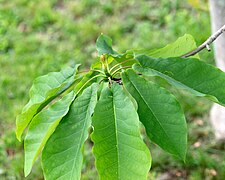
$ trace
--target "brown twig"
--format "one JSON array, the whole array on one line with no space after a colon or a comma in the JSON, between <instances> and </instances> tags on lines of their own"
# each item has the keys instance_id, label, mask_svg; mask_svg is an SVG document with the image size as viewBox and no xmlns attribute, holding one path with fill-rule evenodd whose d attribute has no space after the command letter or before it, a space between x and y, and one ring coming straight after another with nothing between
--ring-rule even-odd
<instances>
[{"instance_id":1,"label":"brown twig","mask_svg":"<svg viewBox=\"0 0 225 180\"><path fill-rule=\"evenodd\" d=\"M206 48L207 48L208 51L211 51L210 47L208 46L212 43L224 32L225 32L225 26L224 24L221 28L212 35L202 44L194 50L185 54L180 57L185 58L192 56L196 54L202 50Z\"/></svg>"}]
</instances>

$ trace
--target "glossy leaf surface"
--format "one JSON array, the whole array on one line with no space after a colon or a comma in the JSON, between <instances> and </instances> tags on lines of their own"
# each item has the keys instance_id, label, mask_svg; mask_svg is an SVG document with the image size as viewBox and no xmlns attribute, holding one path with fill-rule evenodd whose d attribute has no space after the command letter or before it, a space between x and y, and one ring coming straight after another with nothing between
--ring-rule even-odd
<instances>
[{"instance_id":1,"label":"glossy leaf surface","mask_svg":"<svg viewBox=\"0 0 225 180\"><path fill-rule=\"evenodd\" d=\"M74 92L71 92L65 96L47 109L44 110L37 114L33 119L30 125L29 124L28 132L25 138L24 144L25 154L25 163L24 168L25 176L27 176L30 172L33 164L38 155L39 154L49 138L54 131L61 119L66 115L69 110L69 107L74 98L75 97Z\"/></svg>"},{"instance_id":2,"label":"glossy leaf surface","mask_svg":"<svg viewBox=\"0 0 225 180\"><path fill-rule=\"evenodd\" d=\"M127 70L122 76L124 85L131 95L136 99L138 106L138 113L140 120L144 125L146 129L147 134L150 139L161 147L165 150L181 158L181 159L185 159L186 154L187 138L187 130L185 118L182 110L179 104L173 95L163 88L151 82L149 82L143 78L138 76L133 70Z\"/></svg>"},{"instance_id":3,"label":"glossy leaf surface","mask_svg":"<svg viewBox=\"0 0 225 180\"><path fill-rule=\"evenodd\" d=\"M187 34L183 35L185 36L180 37L174 42L165 46L165 47L157 49L143 50L131 50L127 52L133 52L135 56L142 54L150 56L156 58L163 58L176 57L180 57L188 52L189 52L196 48L197 47L194 39L191 35ZM198 54L192 57L195 58L199 58Z\"/></svg>"},{"instance_id":4,"label":"glossy leaf surface","mask_svg":"<svg viewBox=\"0 0 225 180\"><path fill-rule=\"evenodd\" d=\"M213 66L201 61L197 59L190 58L186 59L182 58L175 58L161 59L163 58L156 59L143 55L136 58L140 63L140 65L134 65L134 69L141 73L145 75L150 75L154 74L161 77L165 79L174 86L188 90L198 96L204 96L209 98L215 102L225 105L225 73L219 69Z\"/></svg>"},{"instance_id":5,"label":"glossy leaf surface","mask_svg":"<svg viewBox=\"0 0 225 180\"><path fill-rule=\"evenodd\" d=\"M106 88L102 91L99 102L97 103L93 117L93 121L92 125L94 130L92 136L91 136L94 143L93 152L96 158L96 164L100 179L115 180L120 179L127 180L125 179L135 180L137 179L142 180L146 179L151 163L151 159L150 154L148 149L142 140L140 135L139 128L139 124L137 112L136 112L130 99L124 93L121 86L117 84L113 84L111 88Z\"/></svg>"},{"instance_id":6,"label":"glossy leaf surface","mask_svg":"<svg viewBox=\"0 0 225 180\"><path fill-rule=\"evenodd\" d=\"M70 108L69 113L63 118L53 134L48 141L42 153L42 164L46 180L58 179L75 180L79 180L80 178L83 159L81 149L88 136L88 130L91 125L91 116L94 110L95 105L97 101L97 84L93 84L83 91L82 95L77 98L72 104Z\"/></svg>"},{"instance_id":7,"label":"glossy leaf surface","mask_svg":"<svg viewBox=\"0 0 225 180\"><path fill-rule=\"evenodd\" d=\"M76 71L79 66L80 65L76 65L74 69L70 67L62 70L63 71L57 72L52 72L46 75L36 78L30 90L30 99L28 103L23 109L21 114L17 116L16 123L17 128L16 129L16 134L18 139L21 140L21 136L24 130L30 122L33 117L38 111L41 106L49 100L59 92L67 83L72 83L70 82L74 81L74 77L76 73Z\"/></svg>"}]
</instances>

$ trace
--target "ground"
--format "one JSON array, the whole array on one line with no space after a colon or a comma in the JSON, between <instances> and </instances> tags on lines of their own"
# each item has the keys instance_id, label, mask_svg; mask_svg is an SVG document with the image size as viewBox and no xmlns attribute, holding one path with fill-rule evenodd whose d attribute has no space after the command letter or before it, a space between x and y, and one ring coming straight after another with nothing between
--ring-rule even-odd
<instances>
[{"instance_id":1,"label":"ground","mask_svg":"<svg viewBox=\"0 0 225 180\"><path fill-rule=\"evenodd\" d=\"M96 57L95 43L96 39L102 32L113 38L114 49L120 52L133 48L154 48L161 47L187 33L193 35L199 45L210 35L210 19L207 5L204 1L159 0L145 1L123 0L119 1L73 0L0 0L0 7L0 115L0 180L24 179L23 172L23 143L18 142L15 137L15 119L17 115L28 100L29 90L33 80L40 75L53 71L57 71L66 66L76 63L83 63L83 69L87 69L90 64ZM215 142L212 130L208 120L208 114L211 103L204 99L195 97L189 94L170 88L181 102L187 118L189 134L188 139L189 144L187 158L185 163L171 156L146 140L153 157L153 163L148 179L155 179L159 177L169 179L225 179L225 143ZM98 179L94 163L94 158L91 154L91 143L89 139L86 144L82 179ZM43 179L39 159L35 164L31 175L26 178L33 180ZM203 50L200 54L203 61L214 64L213 54ZM202 3L199 7L198 2Z\"/></svg>"}]
</instances>

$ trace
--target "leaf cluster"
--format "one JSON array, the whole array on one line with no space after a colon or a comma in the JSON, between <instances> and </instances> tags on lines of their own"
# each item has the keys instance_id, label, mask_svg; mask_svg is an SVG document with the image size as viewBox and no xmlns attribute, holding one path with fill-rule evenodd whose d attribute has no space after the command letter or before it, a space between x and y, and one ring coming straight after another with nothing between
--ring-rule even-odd
<instances>
[{"instance_id":1,"label":"leaf cluster","mask_svg":"<svg viewBox=\"0 0 225 180\"><path fill-rule=\"evenodd\" d=\"M102 34L96 41L96 48L99 54L97 62L93 63L88 72L79 71L79 64L57 72L50 73L35 80L30 90L30 99L16 120L17 127L16 132L17 138L21 140L22 133L26 131L24 140L25 158L24 171L26 177L30 173L33 165L39 154L41 154L42 165L45 179L80 179L83 159L82 151L89 134L89 129L92 128L91 139L94 143L93 152L96 159L96 165L100 179L146 179L152 162L150 152L142 139L140 131L140 122L144 125L148 138L167 152L185 161L187 146L187 126L183 111L175 96L166 89L158 84L150 80L153 75L164 79L174 87L187 90L197 96L203 96L221 105L225 105L225 73L215 67L200 60L198 55L190 58L181 58L182 55L190 51L196 47L195 42L191 36L186 34L175 42L160 49L149 50L143 49L139 50L131 49L121 54L112 49L112 40L107 36Z\"/></svg>"}]
</instances>

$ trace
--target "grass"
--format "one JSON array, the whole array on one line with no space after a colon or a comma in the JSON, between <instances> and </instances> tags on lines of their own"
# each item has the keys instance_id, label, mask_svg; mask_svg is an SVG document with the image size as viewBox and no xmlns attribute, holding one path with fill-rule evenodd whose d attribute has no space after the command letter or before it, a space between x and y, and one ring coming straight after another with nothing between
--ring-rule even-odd
<instances>
[{"instance_id":1,"label":"grass","mask_svg":"<svg viewBox=\"0 0 225 180\"><path fill-rule=\"evenodd\" d=\"M34 78L51 71L57 71L65 66L76 63L84 64L83 68L87 68L96 57L95 42L98 35L102 32L113 38L114 49L122 52L127 49L136 48L155 48L163 46L186 33L192 34L198 44L202 43L210 34L209 14L207 10L207 4L201 1L205 8L194 7L186 1L176 0L147 1L141 0L137 1L129 0L113 1L79 0L11 0L1 0L0 11L0 112L0 179L23 179L23 144L18 142L15 137L15 118L23 106L28 100L28 92ZM208 112L210 105L209 101L200 98L196 98L188 94L171 89L181 101L186 114L189 128L189 144L186 164L167 154L146 140L151 150L153 158L153 165L148 179L154 179L162 175L172 179L225 179L225 148L223 143L215 143L212 131L208 122ZM86 145L82 179L97 179L97 174L94 165L94 158L91 154L91 144L89 140ZM30 176L25 179L43 179L39 160L37 161ZM200 54L203 60L213 64L213 54L205 51Z\"/></svg>"}]
</instances>

